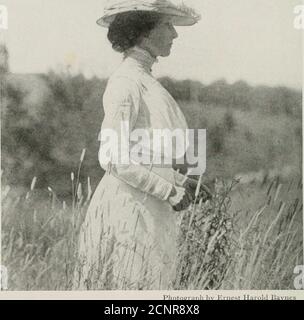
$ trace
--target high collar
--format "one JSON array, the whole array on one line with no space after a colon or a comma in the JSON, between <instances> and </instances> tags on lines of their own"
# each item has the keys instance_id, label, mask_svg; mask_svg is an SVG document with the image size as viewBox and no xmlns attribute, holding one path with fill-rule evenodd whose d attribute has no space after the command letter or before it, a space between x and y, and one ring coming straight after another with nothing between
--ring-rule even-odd
<instances>
[{"instance_id":1,"label":"high collar","mask_svg":"<svg viewBox=\"0 0 304 320\"><path fill-rule=\"evenodd\" d=\"M147 72L151 72L152 71L152 67L155 62L158 62L157 58L154 58L148 51L137 46L136 46L132 48L131 48L125 52L124 57L124 59L129 58L136 60Z\"/></svg>"}]
</instances>

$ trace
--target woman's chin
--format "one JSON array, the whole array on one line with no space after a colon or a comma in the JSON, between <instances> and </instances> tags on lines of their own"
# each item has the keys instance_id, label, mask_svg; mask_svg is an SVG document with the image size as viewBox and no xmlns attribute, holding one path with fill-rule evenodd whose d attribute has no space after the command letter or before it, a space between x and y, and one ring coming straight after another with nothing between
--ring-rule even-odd
<instances>
[{"instance_id":1,"label":"woman's chin","mask_svg":"<svg viewBox=\"0 0 304 320\"><path fill-rule=\"evenodd\" d=\"M162 52L161 56L164 57L168 57L171 53L171 48L166 51Z\"/></svg>"}]
</instances>

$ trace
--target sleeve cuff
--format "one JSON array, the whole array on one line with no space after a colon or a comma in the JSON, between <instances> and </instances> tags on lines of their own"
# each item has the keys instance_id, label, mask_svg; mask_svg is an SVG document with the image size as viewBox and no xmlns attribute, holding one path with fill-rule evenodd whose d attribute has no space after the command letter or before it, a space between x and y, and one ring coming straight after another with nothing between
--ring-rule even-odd
<instances>
[{"instance_id":1,"label":"sleeve cuff","mask_svg":"<svg viewBox=\"0 0 304 320\"><path fill-rule=\"evenodd\" d=\"M164 201L168 200L169 197L172 191L173 187L172 183L171 185L170 183L168 186L168 189L166 193L165 194L164 198L163 199Z\"/></svg>"},{"instance_id":2,"label":"sleeve cuff","mask_svg":"<svg viewBox=\"0 0 304 320\"><path fill-rule=\"evenodd\" d=\"M174 173L174 177L176 185L181 186L183 186L188 177L182 174L181 174L173 169L172 169Z\"/></svg>"},{"instance_id":3,"label":"sleeve cuff","mask_svg":"<svg viewBox=\"0 0 304 320\"><path fill-rule=\"evenodd\" d=\"M168 199L173 188L173 185L169 182L155 174L153 172L149 172L149 177L146 185L143 189L143 191L154 195L165 202Z\"/></svg>"},{"instance_id":4,"label":"sleeve cuff","mask_svg":"<svg viewBox=\"0 0 304 320\"><path fill-rule=\"evenodd\" d=\"M177 191L176 195L169 198L169 203L173 206L175 206L179 204L182 200L185 194L185 188L180 187L176 187L176 193Z\"/></svg>"}]
</instances>

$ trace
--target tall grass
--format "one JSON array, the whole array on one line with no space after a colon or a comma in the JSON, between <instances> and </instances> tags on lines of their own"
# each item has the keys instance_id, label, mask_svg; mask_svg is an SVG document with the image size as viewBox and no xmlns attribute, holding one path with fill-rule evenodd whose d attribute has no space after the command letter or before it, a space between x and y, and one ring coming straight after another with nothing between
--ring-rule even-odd
<instances>
[{"instance_id":1,"label":"tall grass","mask_svg":"<svg viewBox=\"0 0 304 320\"><path fill-rule=\"evenodd\" d=\"M260 208L244 220L240 218L237 224L239 231L236 235L236 245L234 251L234 257L221 287L225 289L275 289L279 290L294 289L293 283L294 277L293 271L296 265L303 265L303 225L302 184L301 180L292 180L283 184L280 183L280 179L276 178L266 186L264 195L265 199L264 203L261 203Z\"/></svg>"},{"instance_id":2,"label":"tall grass","mask_svg":"<svg viewBox=\"0 0 304 320\"><path fill-rule=\"evenodd\" d=\"M302 181L281 182L278 178L272 181L252 185L248 187L238 185L236 181L229 182L217 181L213 198L205 202L201 201L182 213L179 218L180 225L179 248L176 278L172 280L175 289L293 289L293 270L296 265L303 264L302 215ZM77 259L77 243L80 226L84 218L92 192L89 179L86 184L87 193L79 181L79 172L84 156L83 152L77 174L71 173L72 199L69 204L60 202L54 191L49 187L43 198L35 187L35 178L27 195L16 197L9 196L11 192L7 186L2 192L2 264L7 267L9 276L8 290L72 290L74 266ZM236 210L235 202L240 202L237 196L238 188L251 188L247 202L241 203L247 210Z\"/></svg>"}]
</instances>

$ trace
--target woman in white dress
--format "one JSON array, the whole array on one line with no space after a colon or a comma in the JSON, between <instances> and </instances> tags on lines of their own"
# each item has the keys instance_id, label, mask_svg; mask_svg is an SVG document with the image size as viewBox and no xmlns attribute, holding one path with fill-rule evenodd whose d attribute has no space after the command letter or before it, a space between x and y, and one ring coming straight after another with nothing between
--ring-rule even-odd
<instances>
[{"instance_id":1,"label":"woman in white dress","mask_svg":"<svg viewBox=\"0 0 304 320\"><path fill-rule=\"evenodd\" d=\"M126 1L110 0L105 8L104 16L97 23L108 28L108 38L115 50L124 53L123 62L110 78L102 100L105 114L99 138L100 142L99 163L106 171L93 196L80 232L79 245L79 260L75 270L74 289L171 289L176 267L177 239L177 212L187 208L193 199L196 182L167 165L163 166L139 161L139 156L152 155L153 159L157 150L142 140L140 151L134 147L134 142L127 133L139 129L144 129L150 136L154 129L187 130L187 124L184 116L174 99L152 75L151 70L158 56L164 57L169 56L174 39L178 36L174 25L186 26L195 24L200 17L192 10L184 6L177 6L166 0L132 0ZM119 139L114 143L118 148L120 156L125 150L132 161L125 163L113 160L113 154L104 152L110 146L104 134L114 132L127 138L129 144L124 144ZM128 130L122 123L128 125ZM161 150L161 157L165 157Z\"/></svg>"}]
</instances>

